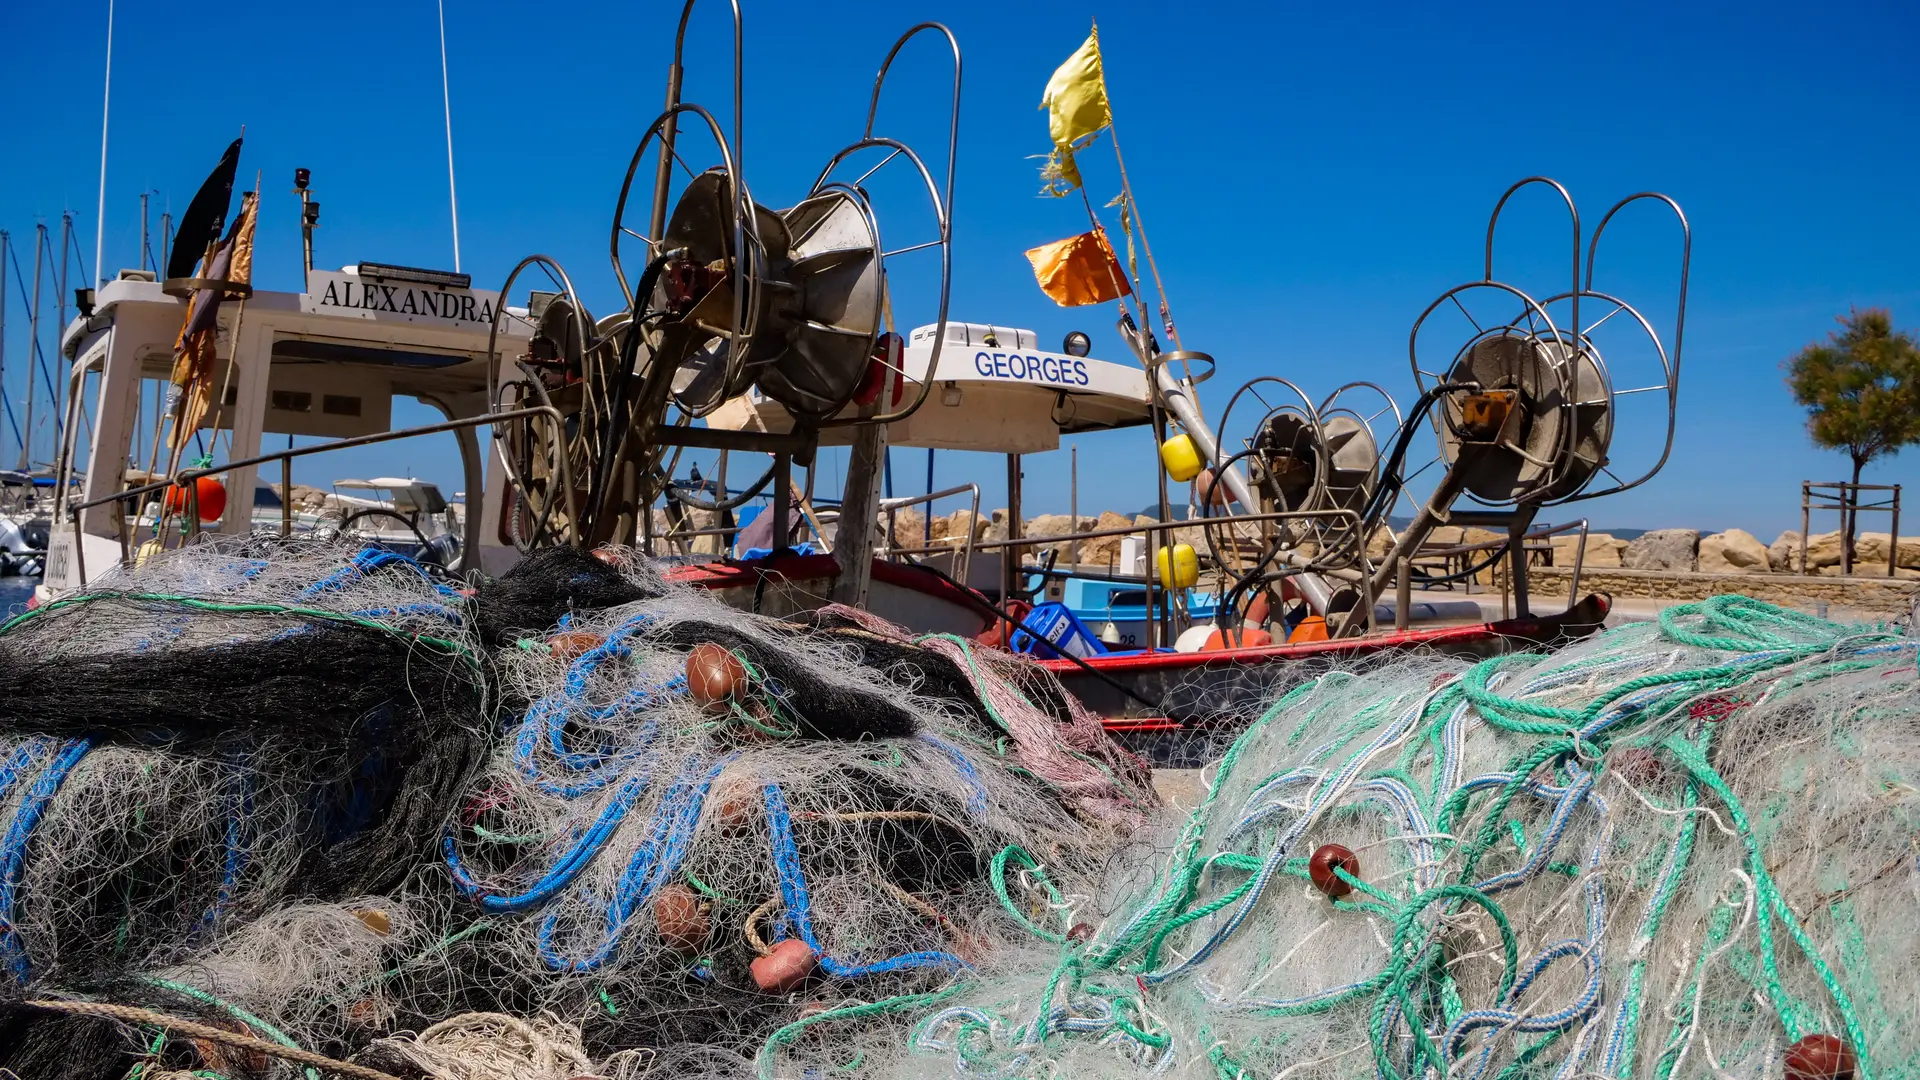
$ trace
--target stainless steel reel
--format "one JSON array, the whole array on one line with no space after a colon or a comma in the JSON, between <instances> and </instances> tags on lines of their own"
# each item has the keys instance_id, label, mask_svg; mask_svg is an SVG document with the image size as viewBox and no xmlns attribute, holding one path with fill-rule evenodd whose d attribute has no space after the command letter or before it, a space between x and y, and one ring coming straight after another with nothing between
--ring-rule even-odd
<instances>
[{"instance_id":1,"label":"stainless steel reel","mask_svg":"<svg viewBox=\"0 0 1920 1080\"><path fill-rule=\"evenodd\" d=\"M1639 486L1659 471L1670 453L1675 422L1691 233L1677 203L1662 194L1640 193L1613 204L1583 249L1579 214L1564 186L1536 176L1513 185L1501 196L1488 223L1484 277L1447 290L1418 317L1410 335L1410 358L1420 389L1440 395L1431 416L1445 466L1463 468L1459 481L1465 493L1483 504L1548 506L1603 496ZM1622 208L1641 200L1657 201L1671 210L1682 227L1682 248L1671 354L1648 319L1624 300L1593 288L1594 264L1606 226ZM1551 187L1564 201L1572 226L1569 288L1540 300L1494 276L1494 238L1502 210L1517 191L1534 183ZM1651 394L1661 451L1630 467L1619 462L1615 440L1624 429L1625 398ZM1602 337L1611 334L1607 349L1634 373L1623 388L1602 353ZM1465 328L1440 330L1439 313L1465 318Z\"/></svg>"}]
</instances>

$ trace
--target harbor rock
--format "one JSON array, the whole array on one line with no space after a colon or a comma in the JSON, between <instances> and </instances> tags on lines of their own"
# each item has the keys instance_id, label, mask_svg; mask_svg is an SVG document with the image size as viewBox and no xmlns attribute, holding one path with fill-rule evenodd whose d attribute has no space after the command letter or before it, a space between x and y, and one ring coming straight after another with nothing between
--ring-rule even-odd
<instances>
[{"instance_id":1,"label":"harbor rock","mask_svg":"<svg viewBox=\"0 0 1920 1080\"><path fill-rule=\"evenodd\" d=\"M1801 534L1798 530L1789 530L1781 533L1768 548L1768 560L1771 571L1777 573L1796 573L1800 572L1799 557Z\"/></svg>"},{"instance_id":2,"label":"harbor rock","mask_svg":"<svg viewBox=\"0 0 1920 1080\"><path fill-rule=\"evenodd\" d=\"M1739 529L1729 529L1700 540L1698 555L1698 570L1704 573L1760 573L1770 571L1770 552L1751 534Z\"/></svg>"},{"instance_id":3,"label":"harbor rock","mask_svg":"<svg viewBox=\"0 0 1920 1080\"><path fill-rule=\"evenodd\" d=\"M1083 564L1117 567L1122 536L1109 536L1084 541L1081 545L1080 560ZM1091 530L1102 530L1127 526L1136 523L1126 517L1111 511L1105 511L1092 523Z\"/></svg>"},{"instance_id":4,"label":"harbor rock","mask_svg":"<svg viewBox=\"0 0 1920 1080\"><path fill-rule=\"evenodd\" d=\"M1648 532L1628 543L1622 558L1623 566L1628 569L1664 571L1693 571L1696 567L1700 536L1696 530L1684 529L1663 529Z\"/></svg>"},{"instance_id":5,"label":"harbor rock","mask_svg":"<svg viewBox=\"0 0 1920 1080\"><path fill-rule=\"evenodd\" d=\"M1028 521L1023 527L1023 536L1036 537L1060 536L1091 529L1093 519L1082 518L1080 526L1076 527L1075 519L1066 514L1042 514ZM1034 549L1035 555L1054 550L1062 563L1074 562L1073 543L1069 541Z\"/></svg>"}]
</instances>

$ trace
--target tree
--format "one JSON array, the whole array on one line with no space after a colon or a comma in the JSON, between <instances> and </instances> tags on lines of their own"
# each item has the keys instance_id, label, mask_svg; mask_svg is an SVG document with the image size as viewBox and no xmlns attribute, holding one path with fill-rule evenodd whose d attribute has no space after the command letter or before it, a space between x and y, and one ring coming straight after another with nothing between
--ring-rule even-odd
<instances>
[{"instance_id":1,"label":"tree","mask_svg":"<svg viewBox=\"0 0 1920 1080\"><path fill-rule=\"evenodd\" d=\"M1902 446L1920 441L1920 349L1911 333L1894 330L1889 311L1873 308L1839 317L1840 330L1830 333L1827 343L1808 345L1787 362L1787 383L1796 401L1809 410L1808 431L1817 446L1847 452L1852 464L1852 483L1858 485L1864 467L1877 457L1894 455ZM1855 515L1843 510L1844 540L1850 563L1854 545Z\"/></svg>"}]
</instances>

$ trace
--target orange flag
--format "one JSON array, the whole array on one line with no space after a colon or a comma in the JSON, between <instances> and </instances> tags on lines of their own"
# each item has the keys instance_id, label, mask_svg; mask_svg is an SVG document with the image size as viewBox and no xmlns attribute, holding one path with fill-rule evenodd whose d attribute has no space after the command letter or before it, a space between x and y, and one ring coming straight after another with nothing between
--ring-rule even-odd
<instances>
[{"instance_id":1,"label":"orange flag","mask_svg":"<svg viewBox=\"0 0 1920 1080\"><path fill-rule=\"evenodd\" d=\"M1039 287L1060 306L1067 307L1101 303L1132 294L1132 290L1126 276L1102 232L1096 230L1027 250L1026 255L1032 264Z\"/></svg>"}]
</instances>

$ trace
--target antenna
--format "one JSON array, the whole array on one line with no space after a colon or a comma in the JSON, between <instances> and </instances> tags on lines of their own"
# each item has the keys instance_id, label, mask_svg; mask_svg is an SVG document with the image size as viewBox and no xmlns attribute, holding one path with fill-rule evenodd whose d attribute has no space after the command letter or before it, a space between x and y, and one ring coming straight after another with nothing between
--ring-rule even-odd
<instances>
[{"instance_id":1,"label":"antenna","mask_svg":"<svg viewBox=\"0 0 1920 1080\"><path fill-rule=\"evenodd\" d=\"M5 317L7 294L7 263L10 253L10 234L4 230L0 230L0 404L4 404L7 419L18 437L18 427L12 415L11 402L6 400L4 390L5 358Z\"/></svg>"},{"instance_id":2,"label":"antenna","mask_svg":"<svg viewBox=\"0 0 1920 1080\"><path fill-rule=\"evenodd\" d=\"M451 127L450 96L448 85L448 68L444 27L444 0L439 0L439 30L443 83L443 107L445 114L446 137L449 171L449 190L454 250L454 269L456 273L461 270L460 248L458 226L457 199L454 178L453 144Z\"/></svg>"},{"instance_id":3,"label":"antenna","mask_svg":"<svg viewBox=\"0 0 1920 1080\"><path fill-rule=\"evenodd\" d=\"M36 242L33 295L30 311L30 337L26 386L26 428L21 434L21 450L18 467L24 472L31 468L29 444L33 435L34 407L35 395L32 376L35 357L39 351L39 327L41 284L41 275L47 237L45 223L38 223L36 227Z\"/></svg>"},{"instance_id":4,"label":"antenna","mask_svg":"<svg viewBox=\"0 0 1920 1080\"><path fill-rule=\"evenodd\" d=\"M105 190L107 170L108 122L110 100L112 40L113 36L114 6L113 0L109 0L106 59L103 96L101 155L96 230L95 275L102 273L103 261Z\"/></svg>"}]
</instances>

